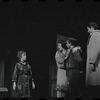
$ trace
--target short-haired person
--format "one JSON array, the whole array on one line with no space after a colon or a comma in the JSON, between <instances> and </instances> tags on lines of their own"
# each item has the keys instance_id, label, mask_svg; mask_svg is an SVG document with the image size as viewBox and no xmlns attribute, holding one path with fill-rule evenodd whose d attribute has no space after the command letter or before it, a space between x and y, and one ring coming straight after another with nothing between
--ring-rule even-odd
<instances>
[{"instance_id":1,"label":"short-haired person","mask_svg":"<svg viewBox=\"0 0 100 100\"><path fill-rule=\"evenodd\" d=\"M79 83L80 69L80 62L82 62L82 58L81 58L80 54L82 51L80 46L76 46L76 42L77 40L73 38L68 38L67 42L66 40L66 45L68 49L68 55L67 53L68 57L66 58L67 60L66 68L68 69L66 69L67 73L66 75L67 75L69 82L70 92L73 96L78 97L76 96L81 96L79 89Z\"/></svg>"},{"instance_id":2,"label":"short-haired person","mask_svg":"<svg viewBox=\"0 0 100 100\"><path fill-rule=\"evenodd\" d=\"M87 43L87 56L86 71L86 85L92 85L93 86L100 85L100 31L98 29L98 25L94 22L90 22L87 26L87 30L89 34L89 37Z\"/></svg>"},{"instance_id":3,"label":"short-haired person","mask_svg":"<svg viewBox=\"0 0 100 100\"><path fill-rule=\"evenodd\" d=\"M32 76L32 72L31 67L27 61L26 63L26 52L22 51L20 51L17 53L17 57L18 57L20 61L17 63L16 64L14 70L13 77L12 82L13 80L13 89L15 92L14 98L15 97L31 97L30 93L31 95L31 89L33 88L34 90L35 87L34 80Z\"/></svg>"}]
</instances>

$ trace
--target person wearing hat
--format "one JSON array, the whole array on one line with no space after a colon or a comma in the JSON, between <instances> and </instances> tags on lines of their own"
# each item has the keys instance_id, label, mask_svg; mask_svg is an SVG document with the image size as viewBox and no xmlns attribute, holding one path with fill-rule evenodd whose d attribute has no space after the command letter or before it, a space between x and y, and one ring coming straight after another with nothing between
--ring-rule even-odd
<instances>
[{"instance_id":1,"label":"person wearing hat","mask_svg":"<svg viewBox=\"0 0 100 100\"><path fill-rule=\"evenodd\" d=\"M57 66L57 89L56 87L57 91L57 97L65 97L65 96L67 89L67 82L68 84L66 73L66 69L64 65L64 62L65 58L64 60L66 53L66 48L65 50L66 47L63 42L59 41L58 44L57 48L59 49L56 51L55 58Z\"/></svg>"},{"instance_id":2,"label":"person wearing hat","mask_svg":"<svg viewBox=\"0 0 100 100\"><path fill-rule=\"evenodd\" d=\"M35 87L34 80L32 76L32 72L31 67L28 62L24 62L26 61L26 52L22 51L20 51L17 53L17 57L18 57L20 61L17 63L16 64L14 70L13 77L12 82L13 80L13 89L15 92L15 97L31 97L31 85L34 90Z\"/></svg>"},{"instance_id":3,"label":"person wearing hat","mask_svg":"<svg viewBox=\"0 0 100 100\"><path fill-rule=\"evenodd\" d=\"M86 71L86 85L92 85L93 86L100 85L100 31L98 29L98 25L94 22L90 22L87 26L87 30L90 35L89 36L87 43L87 56Z\"/></svg>"},{"instance_id":4,"label":"person wearing hat","mask_svg":"<svg viewBox=\"0 0 100 100\"><path fill-rule=\"evenodd\" d=\"M73 38L68 38L66 42L66 47L67 45L68 50L66 58L67 59L66 62L66 68L67 74L66 74L68 78L69 82L69 91L74 97L74 95L77 96L81 96L79 89L79 86L78 88L79 84L79 79L80 71L79 66L80 68L80 63L82 62L82 58L81 58L80 54L82 51L82 50L80 46L76 46L76 42L77 40Z\"/></svg>"}]
</instances>

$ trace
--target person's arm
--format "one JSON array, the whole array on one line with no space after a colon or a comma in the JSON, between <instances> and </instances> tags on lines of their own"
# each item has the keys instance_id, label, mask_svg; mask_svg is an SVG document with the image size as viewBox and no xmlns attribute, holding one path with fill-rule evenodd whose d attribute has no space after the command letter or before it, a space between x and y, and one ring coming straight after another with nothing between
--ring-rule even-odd
<instances>
[{"instance_id":1,"label":"person's arm","mask_svg":"<svg viewBox=\"0 0 100 100\"><path fill-rule=\"evenodd\" d=\"M14 91L16 88L16 84L18 73L18 62L15 66L13 76L12 78L13 86Z\"/></svg>"},{"instance_id":2,"label":"person's arm","mask_svg":"<svg viewBox=\"0 0 100 100\"><path fill-rule=\"evenodd\" d=\"M59 57L59 53L57 51L55 55L56 64L58 68L62 67L64 63L64 57L60 56Z\"/></svg>"},{"instance_id":3,"label":"person's arm","mask_svg":"<svg viewBox=\"0 0 100 100\"><path fill-rule=\"evenodd\" d=\"M63 59L67 60L68 59L71 52L71 50L69 49L66 51L65 58Z\"/></svg>"},{"instance_id":4,"label":"person's arm","mask_svg":"<svg viewBox=\"0 0 100 100\"><path fill-rule=\"evenodd\" d=\"M32 87L34 90L35 86L34 80L33 76L31 66L28 64L27 64L30 71L31 78L32 82Z\"/></svg>"},{"instance_id":5,"label":"person's arm","mask_svg":"<svg viewBox=\"0 0 100 100\"><path fill-rule=\"evenodd\" d=\"M32 72L31 65L30 67L30 72L32 79L33 82L34 80Z\"/></svg>"},{"instance_id":6,"label":"person's arm","mask_svg":"<svg viewBox=\"0 0 100 100\"><path fill-rule=\"evenodd\" d=\"M81 52L80 49L76 47L76 48L73 49L73 51L74 59L79 62L82 62L82 59L80 55Z\"/></svg>"},{"instance_id":7,"label":"person's arm","mask_svg":"<svg viewBox=\"0 0 100 100\"><path fill-rule=\"evenodd\" d=\"M90 38L92 38L91 41L91 48L89 52L90 52L90 53L89 57L90 55L89 60L89 65L90 71L96 71L96 67L99 67L96 65L96 61L99 61L97 60L99 55L100 55L100 33L95 33L94 32L93 37Z\"/></svg>"},{"instance_id":8,"label":"person's arm","mask_svg":"<svg viewBox=\"0 0 100 100\"><path fill-rule=\"evenodd\" d=\"M95 64L96 61L99 55L100 51L100 33L94 33L94 34L91 41L91 45L90 54L89 63L91 64Z\"/></svg>"},{"instance_id":9,"label":"person's arm","mask_svg":"<svg viewBox=\"0 0 100 100\"><path fill-rule=\"evenodd\" d=\"M55 56L55 60L58 61L58 52L56 52Z\"/></svg>"}]
</instances>

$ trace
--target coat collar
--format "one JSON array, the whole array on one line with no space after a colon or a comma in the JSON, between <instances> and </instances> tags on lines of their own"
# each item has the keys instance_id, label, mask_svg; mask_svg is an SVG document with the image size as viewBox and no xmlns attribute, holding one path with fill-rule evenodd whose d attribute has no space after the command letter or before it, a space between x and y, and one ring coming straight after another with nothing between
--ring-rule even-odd
<instances>
[{"instance_id":1,"label":"coat collar","mask_svg":"<svg viewBox=\"0 0 100 100\"><path fill-rule=\"evenodd\" d=\"M95 30L89 35L91 36L96 32L100 33L100 30Z\"/></svg>"},{"instance_id":2,"label":"coat collar","mask_svg":"<svg viewBox=\"0 0 100 100\"><path fill-rule=\"evenodd\" d=\"M89 36L87 42L87 46L89 43L90 39L92 35L96 32L100 33L100 30L94 30Z\"/></svg>"}]
</instances>

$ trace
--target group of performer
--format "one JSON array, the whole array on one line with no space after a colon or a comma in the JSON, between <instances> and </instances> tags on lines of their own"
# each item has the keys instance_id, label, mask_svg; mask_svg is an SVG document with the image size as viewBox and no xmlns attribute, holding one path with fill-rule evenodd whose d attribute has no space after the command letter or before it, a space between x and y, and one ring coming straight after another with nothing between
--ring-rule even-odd
<instances>
[{"instance_id":1,"label":"group of performer","mask_svg":"<svg viewBox=\"0 0 100 100\"><path fill-rule=\"evenodd\" d=\"M80 65L82 61L81 55L80 55L82 51L82 48L76 44L76 42L77 40L73 38L67 38L67 40L65 41L61 41L63 40L58 41L58 49L55 55L55 58L57 66L57 97L65 97L66 93L69 93L76 94L80 95L79 87L79 83L80 69L81 65ZM96 85L100 85L100 31L98 29L98 25L94 22L90 22L87 26L87 32L90 34L87 43L87 52L86 75L86 85L91 85L95 86Z\"/></svg>"},{"instance_id":2,"label":"group of performer","mask_svg":"<svg viewBox=\"0 0 100 100\"><path fill-rule=\"evenodd\" d=\"M56 62L58 68L57 69L57 97L65 97L66 92L74 92L74 89L76 92L78 88L79 74L80 73L79 66L80 62L82 62L82 58L81 58L80 54L82 51L81 47L80 46L76 46L76 42L77 40L73 38L68 38L66 42L60 41L58 43L58 49L55 56Z\"/></svg>"},{"instance_id":3,"label":"group of performer","mask_svg":"<svg viewBox=\"0 0 100 100\"><path fill-rule=\"evenodd\" d=\"M57 93L57 97L65 97L66 93L79 94L79 84L80 68L80 64L82 61L81 55L80 55L82 51L82 48L76 44L77 40L73 38L67 38L67 40L65 41L58 41L58 49L55 55L55 58L57 66L57 89L56 87ZM94 22L90 22L87 27L88 33L90 34L87 43L87 55L86 72L86 85L91 85L95 86L96 85L100 85L100 32L98 29L98 25ZM13 89L15 93L15 95L13 96L20 97L30 97L31 89L33 89L35 88L34 79L32 75L32 71L31 67L27 61L26 63L26 52L22 51L19 51L17 55L18 59L19 57L19 61L20 62L16 63L14 70L12 82L13 82Z\"/></svg>"}]
</instances>

